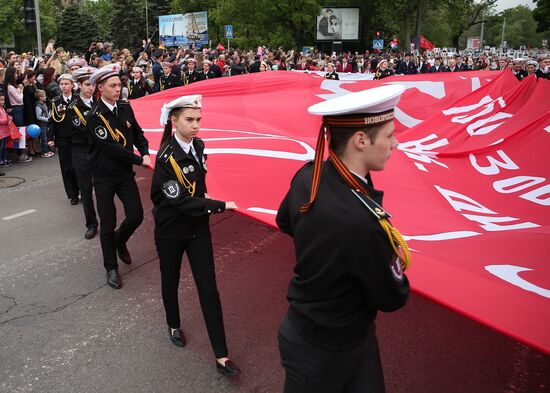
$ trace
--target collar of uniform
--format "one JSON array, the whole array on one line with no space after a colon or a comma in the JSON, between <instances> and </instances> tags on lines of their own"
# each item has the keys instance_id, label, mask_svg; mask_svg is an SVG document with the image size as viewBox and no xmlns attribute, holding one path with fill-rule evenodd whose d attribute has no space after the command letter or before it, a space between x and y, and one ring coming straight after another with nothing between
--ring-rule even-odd
<instances>
[{"instance_id":1,"label":"collar of uniform","mask_svg":"<svg viewBox=\"0 0 550 393\"><path fill-rule=\"evenodd\" d=\"M176 139L175 134L170 138L170 144L172 147L173 155L175 160L179 162L180 161L189 157L182 147L179 143L180 142Z\"/></svg>"},{"instance_id":2,"label":"collar of uniform","mask_svg":"<svg viewBox=\"0 0 550 393\"><path fill-rule=\"evenodd\" d=\"M68 97L62 94L61 96L64 102L68 103L72 101L72 96L70 96Z\"/></svg>"},{"instance_id":3,"label":"collar of uniform","mask_svg":"<svg viewBox=\"0 0 550 393\"><path fill-rule=\"evenodd\" d=\"M196 155L196 149L195 149L193 144L194 138L188 143L185 142L178 137L176 133L174 133L174 138L179 145L186 154L193 154L194 151Z\"/></svg>"},{"instance_id":4,"label":"collar of uniform","mask_svg":"<svg viewBox=\"0 0 550 393\"><path fill-rule=\"evenodd\" d=\"M372 199L377 203L382 206L382 201L384 192L376 189L368 182L366 178L359 175L353 172L350 172L358 179L366 184L366 187ZM334 175L338 177L339 181L349 188L350 187L346 181L340 175L332 162L329 158L326 162L329 166L330 170L333 171Z\"/></svg>"},{"instance_id":5,"label":"collar of uniform","mask_svg":"<svg viewBox=\"0 0 550 393\"><path fill-rule=\"evenodd\" d=\"M84 98L83 97L79 95L79 98L82 103L88 107L91 108L93 103L93 99L92 98L88 99Z\"/></svg>"},{"instance_id":6,"label":"collar of uniform","mask_svg":"<svg viewBox=\"0 0 550 393\"><path fill-rule=\"evenodd\" d=\"M102 98L101 99L101 100L107 109L112 112L115 107L116 109L117 105L116 101L115 100L115 105L112 105L108 103Z\"/></svg>"}]
</instances>

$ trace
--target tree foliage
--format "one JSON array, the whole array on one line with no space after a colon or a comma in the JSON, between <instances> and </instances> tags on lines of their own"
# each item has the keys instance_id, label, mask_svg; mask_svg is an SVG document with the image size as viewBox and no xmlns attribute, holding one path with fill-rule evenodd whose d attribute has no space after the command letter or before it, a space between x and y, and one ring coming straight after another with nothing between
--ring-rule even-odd
<instances>
[{"instance_id":1,"label":"tree foliage","mask_svg":"<svg viewBox=\"0 0 550 393\"><path fill-rule=\"evenodd\" d=\"M533 12L533 16L537 24L537 32L544 32L550 30L550 0L533 0L536 4L536 8Z\"/></svg>"}]
</instances>

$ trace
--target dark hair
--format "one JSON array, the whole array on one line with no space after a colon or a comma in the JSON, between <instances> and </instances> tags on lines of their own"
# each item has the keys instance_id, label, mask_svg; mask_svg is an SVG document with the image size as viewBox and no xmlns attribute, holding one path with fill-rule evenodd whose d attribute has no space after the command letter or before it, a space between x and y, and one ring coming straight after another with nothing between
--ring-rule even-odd
<instances>
[{"instance_id":1,"label":"dark hair","mask_svg":"<svg viewBox=\"0 0 550 393\"><path fill-rule=\"evenodd\" d=\"M42 85L45 87L47 87L53 80L54 82L55 71L56 73L55 68L51 67L48 67L44 69L43 74L43 81Z\"/></svg>"},{"instance_id":2,"label":"dark hair","mask_svg":"<svg viewBox=\"0 0 550 393\"><path fill-rule=\"evenodd\" d=\"M37 74L32 70L28 69L24 72L24 77L27 79L31 78Z\"/></svg>"},{"instance_id":3,"label":"dark hair","mask_svg":"<svg viewBox=\"0 0 550 393\"><path fill-rule=\"evenodd\" d=\"M373 145L382 125L388 123L386 122L372 126L356 127L350 128L338 127L330 126L330 147L339 157L343 156L346 146L348 142L356 132L363 132L367 135Z\"/></svg>"},{"instance_id":4,"label":"dark hair","mask_svg":"<svg viewBox=\"0 0 550 393\"><path fill-rule=\"evenodd\" d=\"M17 87L16 80L16 75L17 71L15 67L6 67L4 84L7 90L8 85L13 85L11 86Z\"/></svg>"},{"instance_id":5,"label":"dark hair","mask_svg":"<svg viewBox=\"0 0 550 393\"><path fill-rule=\"evenodd\" d=\"M175 108L170 111L167 122L164 129L160 144L161 148L166 144L172 135L172 124L171 117L173 116L178 117L183 110L184 108Z\"/></svg>"}]
</instances>

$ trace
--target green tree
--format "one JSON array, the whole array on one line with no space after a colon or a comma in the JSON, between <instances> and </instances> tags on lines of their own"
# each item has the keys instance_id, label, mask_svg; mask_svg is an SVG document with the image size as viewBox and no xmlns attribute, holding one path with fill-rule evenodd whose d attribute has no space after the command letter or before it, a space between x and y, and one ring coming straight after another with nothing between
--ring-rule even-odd
<instances>
[{"instance_id":1,"label":"green tree","mask_svg":"<svg viewBox=\"0 0 550 393\"><path fill-rule=\"evenodd\" d=\"M0 3L0 42L8 43L13 39L15 43L15 47L16 51L28 51L37 46L36 29L26 27L22 21L23 16L20 9L22 5L21 0L2 0ZM41 31L44 42L50 38L54 37L56 31L55 8L53 0L40 0Z\"/></svg>"},{"instance_id":2,"label":"green tree","mask_svg":"<svg viewBox=\"0 0 550 393\"><path fill-rule=\"evenodd\" d=\"M533 17L537 24L537 32L544 32L550 30L550 0L534 0L536 7L533 11Z\"/></svg>"},{"instance_id":3,"label":"green tree","mask_svg":"<svg viewBox=\"0 0 550 393\"><path fill-rule=\"evenodd\" d=\"M146 33L145 14L145 5L143 0L113 0L113 6L112 17L110 21L110 36L116 48L134 48L139 46Z\"/></svg>"},{"instance_id":4,"label":"green tree","mask_svg":"<svg viewBox=\"0 0 550 393\"><path fill-rule=\"evenodd\" d=\"M483 0L479 1L475 0L450 0L445 5L448 11L449 19L446 21L450 26L452 30L452 44L457 50L460 46L460 40L463 34L469 30L473 26L480 24L482 20L482 13L489 10L491 6L495 4L497 0Z\"/></svg>"},{"instance_id":5,"label":"green tree","mask_svg":"<svg viewBox=\"0 0 550 393\"><path fill-rule=\"evenodd\" d=\"M65 50L73 52L77 51L82 52L87 46L87 40L82 36L81 26L83 19L83 17L80 12L79 6L75 4L76 5L70 5L63 10L58 27L56 46L62 46Z\"/></svg>"},{"instance_id":6,"label":"green tree","mask_svg":"<svg viewBox=\"0 0 550 393\"><path fill-rule=\"evenodd\" d=\"M113 0L86 0L81 3L82 14L86 16L87 20L91 22L95 27L95 31L89 36L88 40L91 44L92 41L111 41L110 30L110 22L113 12Z\"/></svg>"}]
</instances>

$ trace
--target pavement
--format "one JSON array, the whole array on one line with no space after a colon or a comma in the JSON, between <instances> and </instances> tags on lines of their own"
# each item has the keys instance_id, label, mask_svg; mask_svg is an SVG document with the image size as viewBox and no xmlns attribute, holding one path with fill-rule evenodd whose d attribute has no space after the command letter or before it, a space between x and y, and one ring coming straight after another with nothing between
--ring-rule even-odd
<instances>
[{"instance_id":1,"label":"pavement","mask_svg":"<svg viewBox=\"0 0 550 393\"><path fill-rule=\"evenodd\" d=\"M230 379L217 373L188 263L183 264L180 291L181 322L189 344L184 348L175 347L168 338L160 292L160 274L152 233L153 226L149 193L151 172L137 167L137 180L146 214L144 222L128 243L134 263L120 266L124 287L114 291L106 283L98 235L92 240L84 240L84 218L81 205L71 206L63 191L58 159L38 158L27 164L16 164L1 170L7 174L0 178L0 392L80 392L190 393L209 392L281 392L284 375L279 360L276 338L278 324L286 310L285 296L294 261L292 240L275 229L235 213L224 213L211 219L218 282L231 358L244 370L239 377ZM413 294L407 306L398 312L379 315L377 327L388 393L535 393L550 392L550 357L463 317L422 297ZM119 203L119 218L123 212Z\"/></svg>"}]
</instances>

